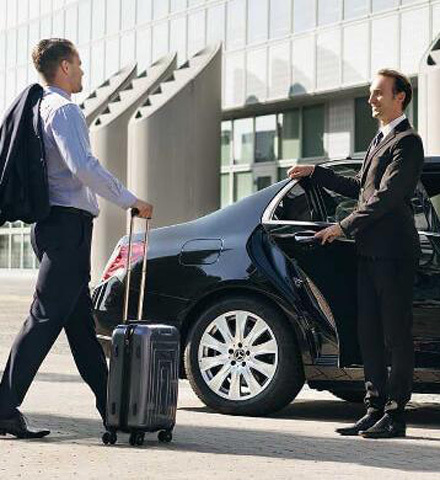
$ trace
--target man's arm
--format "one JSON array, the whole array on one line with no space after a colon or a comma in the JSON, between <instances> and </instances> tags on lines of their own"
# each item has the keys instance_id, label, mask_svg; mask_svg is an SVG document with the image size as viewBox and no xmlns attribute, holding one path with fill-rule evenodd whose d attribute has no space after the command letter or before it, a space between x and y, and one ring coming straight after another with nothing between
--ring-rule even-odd
<instances>
[{"instance_id":1,"label":"man's arm","mask_svg":"<svg viewBox=\"0 0 440 480\"><path fill-rule=\"evenodd\" d=\"M351 214L340 222L341 227L345 234L352 236L373 224L381 217L392 210L407 197L412 195L415 189L421 173L424 159L424 155L422 142L418 136L409 135L402 138L393 148L393 159L386 169L382 178L379 188L370 198L366 204Z\"/></svg>"},{"instance_id":2,"label":"man's arm","mask_svg":"<svg viewBox=\"0 0 440 480\"><path fill-rule=\"evenodd\" d=\"M57 109L50 122L50 126L53 138L69 170L85 185L99 195L124 209L132 207L138 208L141 216L151 216L152 206L136 198L122 183L100 164L97 158L92 155L87 127L84 118L76 105L68 104Z\"/></svg>"}]
</instances>

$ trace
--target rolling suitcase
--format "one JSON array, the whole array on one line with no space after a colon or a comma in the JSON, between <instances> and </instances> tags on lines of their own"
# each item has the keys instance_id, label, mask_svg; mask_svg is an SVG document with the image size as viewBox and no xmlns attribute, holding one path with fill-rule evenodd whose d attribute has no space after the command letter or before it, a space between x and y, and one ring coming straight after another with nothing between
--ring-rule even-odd
<instances>
[{"instance_id":1,"label":"rolling suitcase","mask_svg":"<svg viewBox=\"0 0 440 480\"><path fill-rule=\"evenodd\" d=\"M113 332L107 395L106 431L102 437L103 444L114 444L117 440L117 431L130 433L130 445L143 445L145 432L158 432L158 441L167 442L172 441L172 433L175 423L177 404L180 341L178 330L172 326L156 324L143 324L141 319L145 286L148 244L149 219L147 225L144 241L144 255L143 260L137 322L128 322L128 308L131 273L129 266L131 255L134 217L137 211L131 212L124 308L124 323L116 327Z\"/></svg>"}]
</instances>

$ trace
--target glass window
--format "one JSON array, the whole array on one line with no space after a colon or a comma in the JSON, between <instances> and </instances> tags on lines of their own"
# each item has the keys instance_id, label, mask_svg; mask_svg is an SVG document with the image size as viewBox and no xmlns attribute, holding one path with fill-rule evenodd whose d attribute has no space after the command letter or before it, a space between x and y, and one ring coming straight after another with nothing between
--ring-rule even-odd
<instances>
[{"instance_id":1,"label":"glass window","mask_svg":"<svg viewBox=\"0 0 440 480\"><path fill-rule=\"evenodd\" d=\"M24 234L23 239L23 268L28 269L34 268L34 255L33 250L31 245L30 236L29 234Z\"/></svg>"},{"instance_id":2,"label":"glass window","mask_svg":"<svg viewBox=\"0 0 440 480\"><path fill-rule=\"evenodd\" d=\"M7 18L6 13L7 15L6 4L7 6L6 0L0 0L0 31L1 31L6 28L6 22Z\"/></svg>"},{"instance_id":3,"label":"glass window","mask_svg":"<svg viewBox=\"0 0 440 480\"><path fill-rule=\"evenodd\" d=\"M372 0L372 11L375 12L387 9L390 9L397 6L399 0Z\"/></svg>"},{"instance_id":4,"label":"glass window","mask_svg":"<svg viewBox=\"0 0 440 480\"><path fill-rule=\"evenodd\" d=\"M231 0L227 5L227 48L230 49L240 47L244 45L245 37L246 18L245 1L243 0Z\"/></svg>"},{"instance_id":5,"label":"glass window","mask_svg":"<svg viewBox=\"0 0 440 480\"><path fill-rule=\"evenodd\" d=\"M268 36L268 0L260 0L256 2L248 2L248 20L247 24L248 28L248 43L252 43L266 40Z\"/></svg>"},{"instance_id":6,"label":"glass window","mask_svg":"<svg viewBox=\"0 0 440 480\"><path fill-rule=\"evenodd\" d=\"M78 14L77 5L74 5L66 9L66 19L65 32L66 38L70 40L75 43L77 42L78 18Z\"/></svg>"},{"instance_id":7,"label":"glass window","mask_svg":"<svg viewBox=\"0 0 440 480\"><path fill-rule=\"evenodd\" d=\"M318 25L324 25L337 22L340 20L341 3L340 0L318 0Z\"/></svg>"},{"instance_id":8,"label":"glass window","mask_svg":"<svg viewBox=\"0 0 440 480\"><path fill-rule=\"evenodd\" d=\"M52 8L52 0L40 0L41 10L41 14L45 14L50 12ZM15 1L17 0L13 0Z\"/></svg>"},{"instance_id":9,"label":"glass window","mask_svg":"<svg viewBox=\"0 0 440 480\"><path fill-rule=\"evenodd\" d=\"M165 55L168 51L168 23L164 22L153 27L153 49L152 60L153 62Z\"/></svg>"},{"instance_id":10,"label":"glass window","mask_svg":"<svg viewBox=\"0 0 440 480\"><path fill-rule=\"evenodd\" d=\"M315 0L295 0L293 4L293 30L295 33L307 30L313 28L315 25Z\"/></svg>"},{"instance_id":11,"label":"glass window","mask_svg":"<svg viewBox=\"0 0 440 480\"><path fill-rule=\"evenodd\" d=\"M11 235L11 268L21 268L22 245L22 235L20 234L14 234L16 235Z\"/></svg>"},{"instance_id":12,"label":"glass window","mask_svg":"<svg viewBox=\"0 0 440 480\"><path fill-rule=\"evenodd\" d=\"M220 41L224 41L225 37L225 5L219 5L209 9L207 12L207 43L212 44L216 43Z\"/></svg>"},{"instance_id":13,"label":"glass window","mask_svg":"<svg viewBox=\"0 0 440 480\"><path fill-rule=\"evenodd\" d=\"M199 5L205 2L205 0L188 0L188 7L190 7L194 6Z\"/></svg>"},{"instance_id":14,"label":"glass window","mask_svg":"<svg viewBox=\"0 0 440 480\"><path fill-rule=\"evenodd\" d=\"M246 103L252 103L264 101L267 96L267 50L266 47L247 52L246 62L247 66L246 67L247 72L246 79Z\"/></svg>"},{"instance_id":15,"label":"glass window","mask_svg":"<svg viewBox=\"0 0 440 480\"><path fill-rule=\"evenodd\" d=\"M0 234L0 268L9 268L9 235L5 234Z\"/></svg>"},{"instance_id":16,"label":"glass window","mask_svg":"<svg viewBox=\"0 0 440 480\"><path fill-rule=\"evenodd\" d=\"M30 59L32 50L37 44L40 38L39 31L39 23L40 22L36 21L29 24L29 29L28 50L28 57L26 58Z\"/></svg>"},{"instance_id":17,"label":"glass window","mask_svg":"<svg viewBox=\"0 0 440 480\"><path fill-rule=\"evenodd\" d=\"M51 37L52 25L52 20L51 16L46 16L40 20L40 32L41 38L47 38Z\"/></svg>"},{"instance_id":18,"label":"glass window","mask_svg":"<svg viewBox=\"0 0 440 480\"><path fill-rule=\"evenodd\" d=\"M106 28L108 34L114 34L119 32L120 26L120 0L107 0ZM124 2L124 11L125 9L125 0Z\"/></svg>"},{"instance_id":19,"label":"glass window","mask_svg":"<svg viewBox=\"0 0 440 480\"><path fill-rule=\"evenodd\" d=\"M92 46L91 65L91 84L93 88L97 88L104 80L104 58L105 60L104 51L104 42L100 41Z\"/></svg>"},{"instance_id":20,"label":"glass window","mask_svg":"<svg viewBox=\"0 0 440 480\"><path fill-rule=\"evenodd\" d=\"M136 10L136 0L124 0L123 4L123 8L121 8L121 26L123 30L133 28L135 24ZM144 0L141 1L144 2Z\"/></svg>"},{"instance_id":21,"label":"glass window","mask_svg":"<svg viewBox=\"0 0 440 480\"><path fill-rule=\"evenodd\" d=\"M272 180L271 176L261 176L256 178L256 187L257 191L259 191L265 188L266 188L272 184Z\"/></svg>"},{"instance_id":22,"label":"glass window","mask_svg":"<svg viewBox=\"0 0 440 480\"><path fill-rule=\"evenodd\" d=\"M229 205L230 203L230 174L226 173L227 174L221 174L220 177L221 186L220 184L221 195L221 199L220 203L222 208ZM1 252L0 250L0 254L1 256Z\"/></svg>"},{"instance_id":23,"label":"glass window","mask_svg":"<svg viewBox=\"0 0 440 480\"><path fill-rule=\"evenodd\" d=\"M29 61L27 54L28 37L28 33L27 24L18 29L17 46L17 63L20 65L25 64Z\"/></svg>"},{"instance_id":24,"label":"glass window","mask_svg":"<svg viewBox=\"0 0 440 480\"><path fill-rule=\"evenodd\" d=\"M185 61L187 57L186 48L186 16L182 16L171 20L170 25L170 51L177 52L178 57L177 61L179 66Z\"/></svg>"},{"instance_id":25,"label":"glass window","mask_svg":"<svg viewBox=\"0 0 440 480\"><path fill-rule=\"evenodd\" d=\"M186 0L170 0L170 9L171 13L173 13L182 10L186 8Z\"/></svg>"},{"instance_id":26,"label":"glass window","mask_svg":"<svg viewBox=\"0 0 440 480\"><path fill-rule=\"evenodd\" d=\"M7 23L8 27L15 26L17 22L17 0L8 0L7 9Z\"/></svg>"},{"instance_id":27,"label":"glass window","mask_svg":"<svg viewBox=\"0 0 440 480\"><path fill-rule=\"evenodd\" d=\"M327 221L332 223L339 222L352 213L357 206L358 203L356 199L349 198L322 187L322 196L326 211L326 217ZM352 178L356 176L360 168L360 164L352 164L350 165L337 165L329 167L338 174L343 176Z\"/></svg>"},{"instance_id":28,"label":"glass window","mask_svg":"<svg viewBox=\"0 0 440 480\"><path fill-rule=\"evenodd\" d=\"M252 172L242 172L234 174L234 201L238 201L245 197L249 196L253 191L253 177Z\"/></svg>"},{"instance_id":29,"label":"glass window","mask_svg":"<svg viewBox=\"0 0 440 480\"><path fill-rule=\"evenodd\" d=\"M7 39L6 62L6 67L13 67L16 65L17 47L17 30L13 29L8 31L7 32Z\"/></svg>"},{"instance_id":30,"label":"glass window","mask_svg":"<svg viewBox=\"0 0 440 480\"><path fill-rule=\"evenodd\" d=\"M17 68L16 77L16 83L17 93L22 92L20 91L24 90L27 85L27 67L26 65Z\"/></svg>"},{"instance_id":31,"label":"glass window","mask_svg":"<svg viewBox=\"0 0 440 480\"><path fill-rule=\"evenodd\" d=\"M232 134L232 121L224 121L221 125L221 165L230 165L231 161L231 156Z\"/></svg>"},{"instance_id":32,"label":"glass window","mask_svg":"<svg viewBox=\"0 0 440 480\"><path fill-rule=\"evenodd\" d=\"M121 59L120 63L122 67L131 62L135 59L135 36L134 32L129 32L121 37Z\"/></svg>"},{"instance_id":33,"label":"glass window","mask_svg":"<svg viewBox=\"0 0 440 480\"><path fill-rule=\"evenodd\" d=\"M78 49L80 57L82 63L82 67L81 67L84 72L83 83L83 94L85 94L90 88L91 77L90 72L90 49L89 45L84 47L79 47Z\"/></svg>"},{"instance_id":34,"label":"glass window","mask_svg":"<svg viewBox=\"0 0 440 480\"><path fill-rule=\"evenodd\" d=\"M29 17L30 19L35 18L39 16L39 12L40 4L39 0L33 0L29 2Z\"/></svg>"},{"instance_id":35,"label":"glass window","mask_svg":"<svg viewBox=\"0 0 440 480\"><path fill-rule=\"evenodd\" d=\"M291 8L292 0L271 0L270 7L270 37L273 38L281 37L290 34Z\"/></svg>"},{"instance_id":36,"label":"glass window","mask_svg":"<svg viewBox=\"0 0 440 480\"><path fill-rule=\"evenodd\" d=\"M52 29L52 34L51 34L53 37L64 38L64 11L62 10L56 13L53 18Z\"/></svg>"},{"instance_id":37,"label":"glass window","mask_svg":"<svg viewBox=\"0 0 440 480\"><path fill-rule=\"evenodd\" d=\"M20 0L19 4L18 13L18 24L20 24L28 20L29 2L29 0Z\"/></svg>"},{"instance_id":38,"label":"glass window","mask_svg":"<svg viewBox=\"0 0 440 480\"><path fill-rule=\"evenodd\" d=\"M254 122L253 118L245 118L245 119L234 120L234 163L238 164L243 163L252 163L254 156Z\"/></svg>"},{"instance_id":39,"label":"glass window","mask_svg":"<svg viewBox=\"0 0 440 480\"><path fill-rule=\"evenodd\" d=\"M275 161L277 154L277 136L276 115L268 115L264 116L258 116L255 120L255 162L262 162Z\"/></svg>"},{"instance_id":40,"label":"glass window","mask_svg":"<svg viewBox=\"0 0 440 480\"><path fill-rule=\"evenodd\" d=\"M188 56L190 57L199 51L204 48L205 42L205 11L203 10L188 16Z\"/></svg>"},{"instance_id":41,"label":"glass window","mask_svg":"<svg viewBox=\"0 0 440 480\"><path fill-rule=\"evenodd\" d=\"M90 0L79 3L79 13L78 17L80 20L78 23L78 39L79 43L86 43L90 40L91 32L91 5Z\"/></svg>"},{"instance_id":42,"label":"glass window","mask_svg":"<svg viewBox=\"0 0 440 480\"><path fill-rule=\"evenodd\" d=\"M137 30L136 35L136 42L137 44L136 49L138 53L138 71L141 72L150 66L151 62L151 28L145 28L141 30ZM139 55L139 52L142 52L142 55Z\"/></svg>"},{"instance_id":43,"label":"glass window","mask_svg":"<svg viewBox=\"0 0 440 480\"><path fill-rule=\"evenodd\" d=\"M152 0L141 0L143 1L138 0L137 3L137 14L136 16L137 24L142 24L151 21L152 15Z\"/></svg>"},{"instance_id":44,"label":"glass window","mask_svg":"<svg viewBox=\"0 0 440 480\"><path fill-rule=\"evenodd\" d=\"M168 6L168 0L153 0L153 18L155 19L159 19L164 17L169 14L168 13L169 4Z\"/></svg>"},{"instance_id":45,"label":"glass window","mask_svg":"<svg viewBox=\"0 0 440 480\"><path fill-rule=\"evenodd\" d=\"M307 194L300 182L297 182L283 198L275 211L274 217L280 220L295 221L313 221L317 219L317 212L312 212L312 205L308 192Z\"/></svg>"},{"instance_id":46,"label":"glass window","mask_svg":"<svg viewBox=\"0 0 440 480\"><path fill-rule=\"evenodd\" d=\"M344 18L349 19L359 17L368 14L369 4L369 0L344 0Z\"/></svg>"},{"instance_id":47,"label":"glass window","mask_svg":"<svg viewBox=\"0 0 440 480\"><path fill-rule=\"evenodd\" d=\"M245 76L244 57L244 52L235 52L237 53L227 55L225 59L225 69L223 97L223 102L226 107L241 105L244 99L244 80Z\"/></svg>"},{"instance_id":48,"label":"glass window","mask_svg":"<svg viewBox=\"0 0 440 480\"><path fill-rule=\"evenodd\" d=\"M302 127L303 146L302 157L318 157L324 155L324 147L323 143L324 129L324 105L315 105L303 108Z\"/></svg>"},{"instance_id":49,"label":"glass window","mask_svg":"<svg viewBox=\"0 0 440 480\"><path fill-rule=\"evenodd\" d=\"M105 78L107 78L118 71L119 67L119 37L115 37L106 41L106 50L105 71Z\"/></svg>"},{"instance_id":50,"label":"glass window","mask_svg":"<svg viewBox=\"0 0 440 480\"><path fill-rule=\"evenodd\" d=\"M9 106L16 94L16 71L15 69L11 69L6 72L6 83L5 94L6 106Z\"/></svg>"},{"instance_id":51,"label":"glass window","mask_svg":"<svg viewBox=\"0 0 440 480\"><path fill-rule=\"evenodd\" d=\"M98 39L104 36L105 32L105 0L94 0L93 3L92 28L92 39Z\"/></svg>"},{"instance_id":52,"label":"glass window","mask_svg":"<svg viewBox=\"0 0 440 480\"><path fill-rule=\"evenodd\" d=\"M378 128L377 121L371 116L371 108L368 102L368 97L355 98L355 152L363 152L367 150L372 138L376 135Z\"/></svg>"},{"instance_id":53,"label":"glass window","mask_svg":"<svg viewBox=\"0 0 440 480\"><path fill-rule=\"evenodd\" d=\"M300 109L296 109L291 111L283 113L279 115L280 127L281 152L280 157L282 159L295 159L301 157L300 144Z\"/></svg>"},{"instance_id":54,"label":"glass window","mask_svg":"<svg viewBox=\"0 0 440 480\"><path fill-rule=\"evenodd\" d=\"M278 181L281 181L286 179L287 177L287 173L290 167L280 167L276 170L278 170Z\"/></svg>"},{"instance_id":55,"label":"glass window","mask_svg":"<svg viewBox=\"0 0 440 480\"><path fill-rule=\"evenodd\" d=\"M64 0L52 0L52 11L54 11L60 9L64 6Z\"/></svg>"}]
</instances>

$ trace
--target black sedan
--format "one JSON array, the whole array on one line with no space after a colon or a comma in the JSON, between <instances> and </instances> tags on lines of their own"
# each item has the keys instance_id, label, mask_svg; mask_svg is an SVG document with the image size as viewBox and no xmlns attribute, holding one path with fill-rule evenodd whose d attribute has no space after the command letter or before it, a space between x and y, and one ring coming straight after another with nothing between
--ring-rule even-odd
<instances>
[{"instance_id":1,"label":"black sedan","mask_svg":"<svg viewBox=\"0 0 440 480\"><path fill-rule=\"evenodd\" d=\"M148 272L143 317L147 322L172 324L180 328L182 344L182 376L187 376L195 392L205 404L218 411L231 414L262 415L278 410L294 399L306 381L311 388L330 391L343 399L357 401L362 399L363 372L356 331L356 258L354 240L343 238L323 247L314 241L313 234L324 227L341 220L355 208L356 202L329 191L307 179L298 182L286 179L248 197L233 205L191 222L152 230L150 238ZM414 334L416 353L414 392L440 392L440 157L430 157L425 160L424 172L413 201L416 222L423 251L414 288ZM120 240L93 295L98 334L107 347L112 330L122 319L127 249L127 236ZM143 235L135 235L134 244L129 317L135 318L139 287ZM360 167L360 160L329 161L325 166L345 175L355 175Z\"/></svg>"}]
</instances>

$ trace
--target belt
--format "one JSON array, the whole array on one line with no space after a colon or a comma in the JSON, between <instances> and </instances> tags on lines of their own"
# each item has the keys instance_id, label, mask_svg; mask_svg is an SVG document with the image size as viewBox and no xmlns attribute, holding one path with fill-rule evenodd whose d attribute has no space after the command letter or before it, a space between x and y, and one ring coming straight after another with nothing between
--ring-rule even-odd
<instances>
[{"instance_id":1,"label":"belt","mask_svg":"<svg viewBox=\"0 0 440 480\"><path fill-rule=\"evenodd\" d=\"M61 206L52 206L51 208L51 212L67 213L72 214L80 215L91 219L95 218L93 214L91 212L73 207Z\"/></svg>"}]
</instances>

